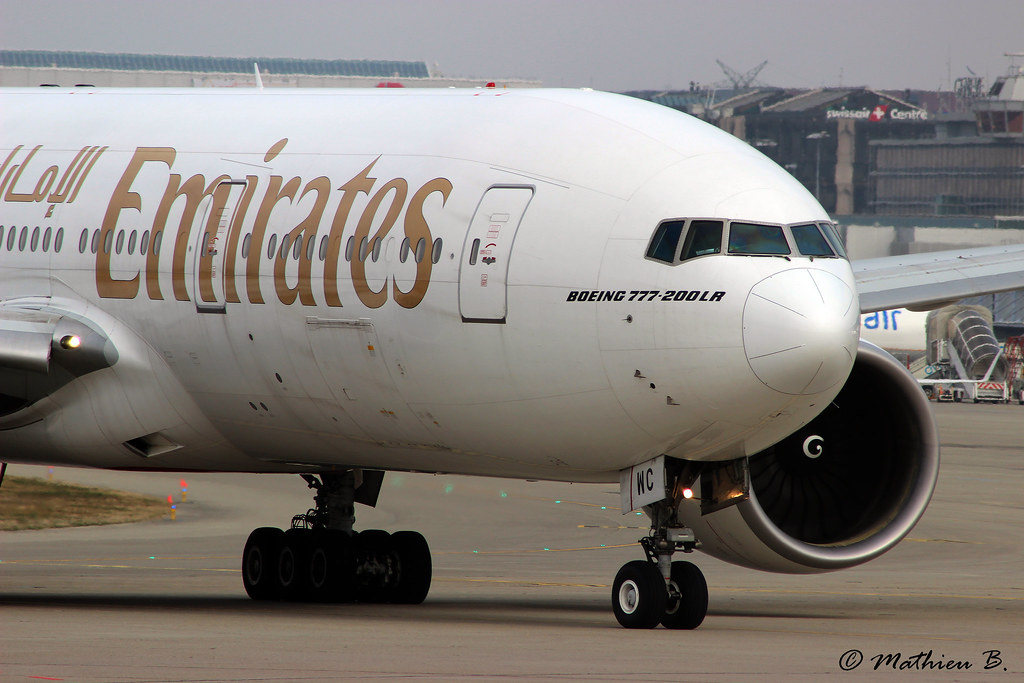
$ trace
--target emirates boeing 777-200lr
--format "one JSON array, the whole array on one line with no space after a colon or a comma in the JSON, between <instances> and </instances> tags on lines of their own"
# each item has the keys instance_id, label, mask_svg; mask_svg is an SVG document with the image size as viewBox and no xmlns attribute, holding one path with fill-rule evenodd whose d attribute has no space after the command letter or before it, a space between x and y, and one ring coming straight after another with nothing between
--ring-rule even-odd
<instances>
[{"instance_id":1,"label":"emirates boeing 777-200lr","mask_svg":"<svg viewBox=\"0 0 1024 683\"><path fill-rule=\"evenodd\" d=\"M4 90L0 99L0 460L128 470L297 472L315 489L315 507L281 529L256 528L242 550L243 583L251 598L422 602L431 586L431 552L419 532L354 532L354 502L375 505L385 471L436 472L572 482L620 482L623 511L643 509L652 520L642 559L624 564L613 581L612 608L623 627L695 628L706 616L708 588L697 567L671 558L695 548L742 566L778 572L822 572L856 565L884 553L908 533L928 504L938 470L938 437L925 395L898 362L858 337L860 313L903 306L929 308L973 294L1024 287L1024 250L1017 247L899 257L851 265L827 213L801 185L771 161L725 132L665 107L606 93L560 90L121 90L47 88Z\"/></svg>"}]
</instances>

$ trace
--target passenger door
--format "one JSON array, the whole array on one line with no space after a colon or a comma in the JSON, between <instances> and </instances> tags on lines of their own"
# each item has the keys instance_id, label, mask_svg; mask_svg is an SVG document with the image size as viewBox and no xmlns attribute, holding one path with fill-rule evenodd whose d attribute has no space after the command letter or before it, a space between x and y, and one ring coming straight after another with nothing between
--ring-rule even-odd
<instances>
[{"instance_id":1,"label":"passenger door","mask_svg":"<svg viewBox=\"0 0 1024 683\"><path fill-rule=\"evenodd\" d=\"M220 183L215 190L201 224L194 249L193 288L196 307L199 312L222 313L226 311L224 268L229 231L247 184L246 180L229 180Z\"/></svg>"},{"instance_id":2,"label":"passenger door","mask_svg":"<svg viewBox=\"0 0 1024 683\"><path fill-rule=\"evenodd\" d=\"M459 274L459 306L463 322L484 323L505 323L507 314L507 277L513 242L520 223L534 192L534 188L521 186L491 187L484 195L472 219L464 245Z\"/></svg>"}]
</instances>

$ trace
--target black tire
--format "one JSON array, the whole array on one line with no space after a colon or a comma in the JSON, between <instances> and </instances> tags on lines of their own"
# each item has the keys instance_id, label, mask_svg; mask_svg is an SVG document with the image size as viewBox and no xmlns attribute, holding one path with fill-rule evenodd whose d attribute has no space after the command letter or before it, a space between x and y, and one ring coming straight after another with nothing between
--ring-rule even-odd
<instances>
[{"instance_id":1,"label":"black tire","mask_svg":"<svg viewBox=\"0 0 1024 683\"><path fill-rule=\"evenodd\" d=\"M624 628L643 629L655 628L665 614L667 601L667 592L665 582L658 569L654 564L640 559L626 564L617 572L612 588L612 604L616 619Z\"/></svg>"},{"instance_id":2,"label":"black tire","mask_svg":"<svg viewBox=\"0 0 1024 683\"><path fill-rule=\"evenodd\" d=\"M391 601L397 570L397 562L390 534L382 530L367 530L357 533L355 541L356 551L357 601L369 603L385 603Z\"/></svg>"},{"instance_id":3,"label":"black tire","mask_svg":"<svg viewBox=\"0 0 1024 683\"><path fill-rule=\"evenodd\" d=\"M243 550L242 567L243 585L249 597L255 600L275 600L281 596L281 588L279 583L277 570L280 550L283 541L284 533L281 529L265 527L256 529L249 535Z\"/></svg>"},{"instance_id":4,"label":"black tire","mask_svg":"<svg viewBox=\"0 0 1024 683\"><path fill-rule=\"evenodd\" d=\"M669 596L665 613L661 620L662 625L670 629L694 629L700 625L706 616L708 604L708 591L706 581L701 571L694 564L684 561L675 561L671 567L671 581L674 592L678 592L678 597Z\"/></svg>"},{"instance_id":5,"label":"black tire","mask_svg":"<svg viewBox=\"0 0 1024 683\"><path fill-rule=\"evenodd\" d=\"M300 601L308 599L310 590L309 585L311 540L312 532L306 529L288 529L284 534L278 561L278 580L280 584L282 596L285 600Z\"/></svg>"},{"instance_id":6,"label":"black tire","mask_svg":"<svg viewBox=\"0 0 1024 683\"><path fill-rule=\"evenodd\" d=\"M308 588L308 599L315 602L352 602L355 598L355 552L353 540L347 533L337 530L314 531L310 541Z\"/></svg>"},{"instance_id":7,"label":"black tire","mask_svg":"<svg viewBox=\"0 0 1024 683\"><path fill-rule=\"evenodd\" d=\"M392 602L402 604L419 604L424 601L430 589L432 574L432 563L429 547L425 539L420 533L413 531L400 531L391 535L391 542L398 560L398 571L397 580L391 598Z\"/></svg>"}]
</instances>

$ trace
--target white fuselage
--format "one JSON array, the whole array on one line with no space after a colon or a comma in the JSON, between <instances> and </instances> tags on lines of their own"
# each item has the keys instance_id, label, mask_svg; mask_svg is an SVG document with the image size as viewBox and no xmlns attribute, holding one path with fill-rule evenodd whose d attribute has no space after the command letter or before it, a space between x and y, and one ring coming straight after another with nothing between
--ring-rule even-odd
<instances>
[{"instance_id":1,"label":"white fuselage","mask_svg":"<svg viewBox=\"0 0 1024 683\"><path fill-rule=\"evenodd\" d=\"M913 311L903 308L889 310L877 311L861 316L861 333L863 338L890 352L915 353L924 353L927 349L927 311Z\"/></svg>"},{"instance_id":2,"label":"white fuselage","mask_svg":"<svg viewBox=\"0 0 1024 683\"><path fill-rule=\"evenodd\" d=\"M582 481L616 481L618 470L662 453L694 460L722 460L757 453L810 421L842 388L856 352L859 311L852 274L846 259L714 254L670 265L644 257L656 227L667 219L702 218L785 225L829 219L803 187L764 157L721 131L662 107L602 93L559 91L48 91L5 91L0 98L0 312L14 308L72 313L102 327L121 357L114 366L82 376L21 412L0 419L0 460L106 467L270 471L363 467ZM144 437L153 448L147 458L124 445Z\"/></svg>"}]
</instances>

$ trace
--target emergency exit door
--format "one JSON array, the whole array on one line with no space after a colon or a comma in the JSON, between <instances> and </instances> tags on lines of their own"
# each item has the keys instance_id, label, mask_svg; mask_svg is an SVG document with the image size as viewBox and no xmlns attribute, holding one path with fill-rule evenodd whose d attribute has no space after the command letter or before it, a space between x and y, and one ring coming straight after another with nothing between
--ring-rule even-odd
<instances>
[{"instance_id":1,"label":"emergency exit door","mask_svg":"<svg viewBox=\"0 0 1024 683\"><path fill-rule=\"evenodd\" d=\"M507 280L510 258L515 235L534 192L533 187L492 187L485 193L472 219L464 245L459 275L459 305L463 322L505 323L507 314Z\"/></svg>"}]
</instances>

